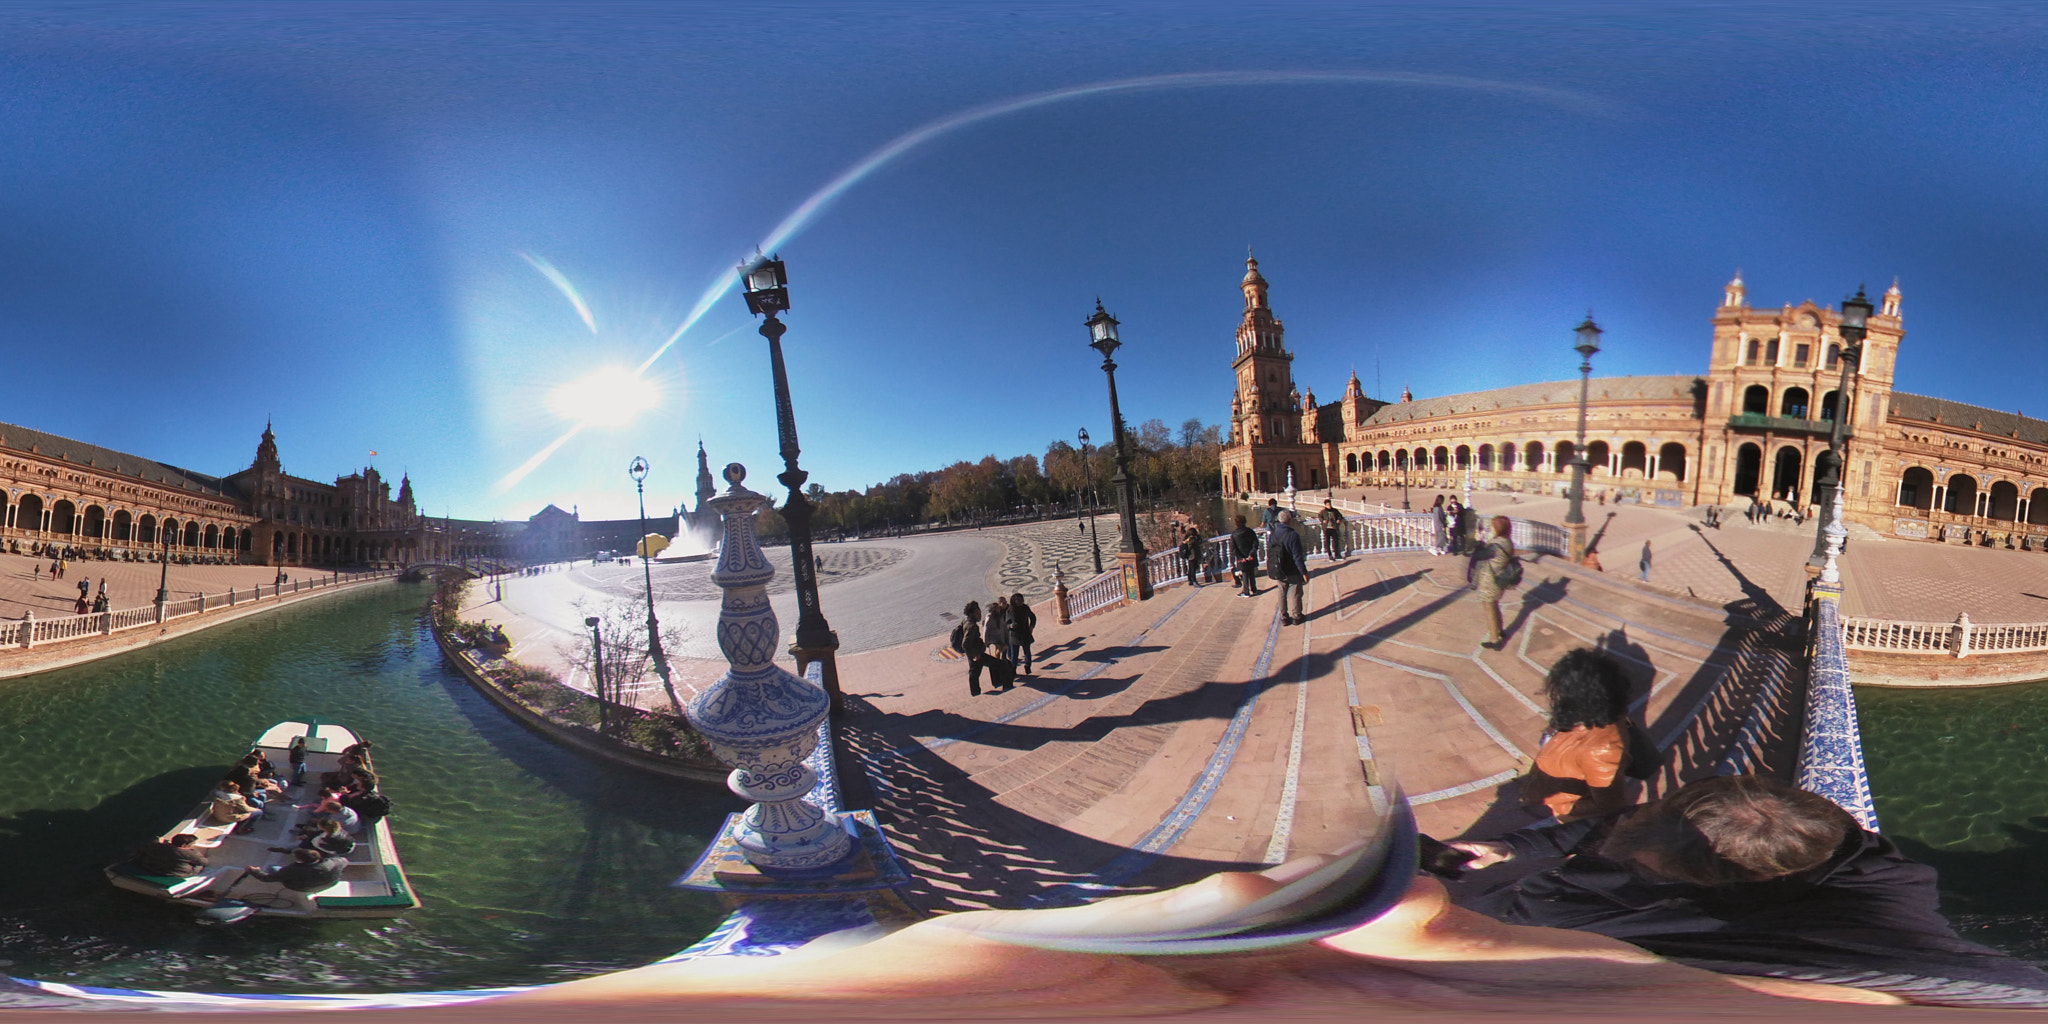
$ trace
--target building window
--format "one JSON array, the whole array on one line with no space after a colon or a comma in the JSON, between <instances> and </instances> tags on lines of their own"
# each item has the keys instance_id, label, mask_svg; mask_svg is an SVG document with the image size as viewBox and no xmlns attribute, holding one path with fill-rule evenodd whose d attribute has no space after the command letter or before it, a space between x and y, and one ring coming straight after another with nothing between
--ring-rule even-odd
<instances>
[{"instance_id":1,"label":"building window","mask_svg":"<svg viewBox=\"0 0 2048 1024\"><path fill-rule=\"evenodd\" d=\"M1760 339L1749 339L1746 360L1746 364L1752 366L1758 365L1760 360L1761 344Z\"/></svg>"},{"instance_id":2,"label":"building window","mask_svg":"<svg viewBox=\"0 0 2048 1024\"><path fill-rule=\"evenodd\" d=\"M1795 346L1794 351L1794 366L1804 368L1808 363L1810 349L1810 345L1801 343Z\"/></svg>"},{"instance_id":3,"label":"building window","mask_svg":"<svg viewBox=\"0 0 2048 1024\"><path fill-rule=\"evenodd\" d=\"M1765 355L1765 363L1774 366L1778 364L1780 356L1780 339L1771 339L1767 345Z\"/></svg>"},{"instance_id":4,"label":"building window","mask_svg":"<svg viewBox=\"0 0 2048 1024\"><path fill-rule=\"evenodd\" d=\"M1827 348L1826 362L1825 364L1827 369L1832 370L1836 368L1839 360L1841 348L1838 344L1830 344Z\"/></svg>"}]
</instances>

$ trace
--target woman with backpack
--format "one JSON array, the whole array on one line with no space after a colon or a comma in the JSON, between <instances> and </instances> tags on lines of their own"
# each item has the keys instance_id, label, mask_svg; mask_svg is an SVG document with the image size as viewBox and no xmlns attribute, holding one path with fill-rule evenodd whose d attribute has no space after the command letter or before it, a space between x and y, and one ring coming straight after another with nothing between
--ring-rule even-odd
<instances>
[{"instance_id":1,"label":"woman with backpack","mask_svg":"<svg viewBox=\"0 0 2048 1024\"><path fill-rule=\"evenodd\" d=\"M1490 632L1489 638L1482 646L1497 650L1504 648L1503 623L1500 608L1500 603L1504 590L1520 583L1520 563L1510 538L1511 522L1506 516L1495 516L1491 521L1494 534L1474 555L1471 565L1471 578L1479 600L1486 605Z\"/></svg>"},{"instance_id":2,"label":"woman with backpack","mask_svg":"<svg viewBox=\"0 0 2048 1024\"><path fill-rule=\"evenodd\" d=\"M1021 593L1013 593L1010 600L1009 633L1009 653L1011 662L1025 675L1031 675L1032 648L1035 638L1036 615Z\"/></svg>"}]
</instances>

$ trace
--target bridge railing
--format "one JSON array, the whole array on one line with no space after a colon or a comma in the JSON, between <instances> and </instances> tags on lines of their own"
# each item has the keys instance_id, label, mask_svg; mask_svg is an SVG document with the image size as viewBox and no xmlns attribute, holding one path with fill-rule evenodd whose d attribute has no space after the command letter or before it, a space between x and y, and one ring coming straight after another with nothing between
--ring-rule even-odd
<instances>
[{"instance_id":1,"label":"bridge railing","mask_svg":"<svg viewBox=\"0 0 2048 1024\"><path fill-rule=\"evenodd\" d=\"M1125 599L1125 588L1120 569L1111 569L1069 592L1070 616L1076 618L1112 607Z\"/></svg>"},{"instance_id":2,"label":"bridge railing","mask_svg":"<svg viewBox=\"0 0 2048 1024\"><path fill-rule=\"evenodd\" d=\"M245 590L234 588L218 594L200 594L165 602L160 610L156 603L123 609L37 618L32 613L17 621L0 623L0 650L9 647L28 648L50 643L78 640L156 625L164 621L221 610L253 600L276 600L292 594L398 576L400 570L384 570L365 573L304 578Z\"/></svg>"},{"instance_id":3,"label":"bridge railing","mask_svg":"<svg viewBox=\"0 0 2048 1024\"><path fill-rule=\"evenodd\" d=\"M1903 621L1861 617L1843 617L1844 647L1851 650L1928 655L1943 655L1962 659L1973 654L2011 654L2048 652L2048 622L2022 623L1972 623L1965 613L1952 622Z\"/></svg>"},{"instance_id":4,"label":"bridge railing","mask_svg":"<svg viewBox=\"0 0 2048 1024\"><path fill-rule=\"evenodd\" d=\"M1805 717L1794 783L1801 788L1826 797L1857 818L1863 826L1874 831L1879 828L1861 746L1855 702L1847 658L1844 624L1839 614L1840 585L1817 583L1814 588L1813 617L1814 626Z\"/></svg>"}]
</instances>

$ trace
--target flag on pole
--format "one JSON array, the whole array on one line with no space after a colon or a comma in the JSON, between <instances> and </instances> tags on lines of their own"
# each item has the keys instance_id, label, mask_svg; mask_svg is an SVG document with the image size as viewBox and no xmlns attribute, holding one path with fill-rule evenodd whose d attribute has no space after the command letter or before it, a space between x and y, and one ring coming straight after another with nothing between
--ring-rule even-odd
<instances>
[{"instance_id":1,"label":"flag on pole","mask_svg":"<svg viewBox=\"0 0 2048 1024\"><path fill-rule=\"evenodd\" d=\"M375 456L379 454L376 450L371 450L369 453L370 456Z\"/></svg>"}]
</instances>

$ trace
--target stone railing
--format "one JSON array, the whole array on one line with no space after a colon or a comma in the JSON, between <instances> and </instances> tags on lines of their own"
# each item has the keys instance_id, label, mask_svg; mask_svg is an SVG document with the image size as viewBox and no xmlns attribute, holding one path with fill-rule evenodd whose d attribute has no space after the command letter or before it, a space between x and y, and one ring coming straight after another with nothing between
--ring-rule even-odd
<instances>
[{"instance_id":1,"label":"stone railing","mask_svg":"<svg viewBox=\"0 0 2048 1024\"><path fill-rule=\"evenodd\" d=\"M1125 599L1125 589L1120 569L1111 569L1070 592L1069 601L1070 617L1077 618L1113 607Z\"/></svg>"},{"instance_id":2,"label":"stone railing","mask_svg":"<svg viewBox=\"0 0 2048 1024\"><path fill-rule=\"evenodd\" d=\"M1822 795L1848 811L1866 828L1876 831L1878 824L1863 755L1848 662L1844 624L1839 614L1840 584L1815 583L1812 609L1814 629L1810 658L1806 713L1794 781L1797 787Z\"/></svg>"},{"instance_id":3,"label":"stone railing","mask_svg":"<svg viewBox=\"0 0 2048 1024\"><path fill-rule=\"evenodd\" d=\"M103 612L36 618L31 614L15 622L0 622L0 650L8 647L31 648L46 644L109 635L203 613L263 599L278 600L294 594L329 590L335 587L397 576L398 570L304 578L285 583L232 589L212 596L203 594L164 603L160 609L156 604Z\"/></svg>"},{"instance_id":4,"label":"stone railing","mask_svg":"<svg viewBox=\"0 0 2048 1024\"><path fill-rule=\"evenodd\" d=\"M1965 613L1952 622L1899 621L1856 617L1842 618L1844 648L1852 650L1915 654L1937 654L1964 659L1973 654L2009 654L2048 652L2048 622L2026 623L1972 623Z\"/></svg>"}]
</instances>

